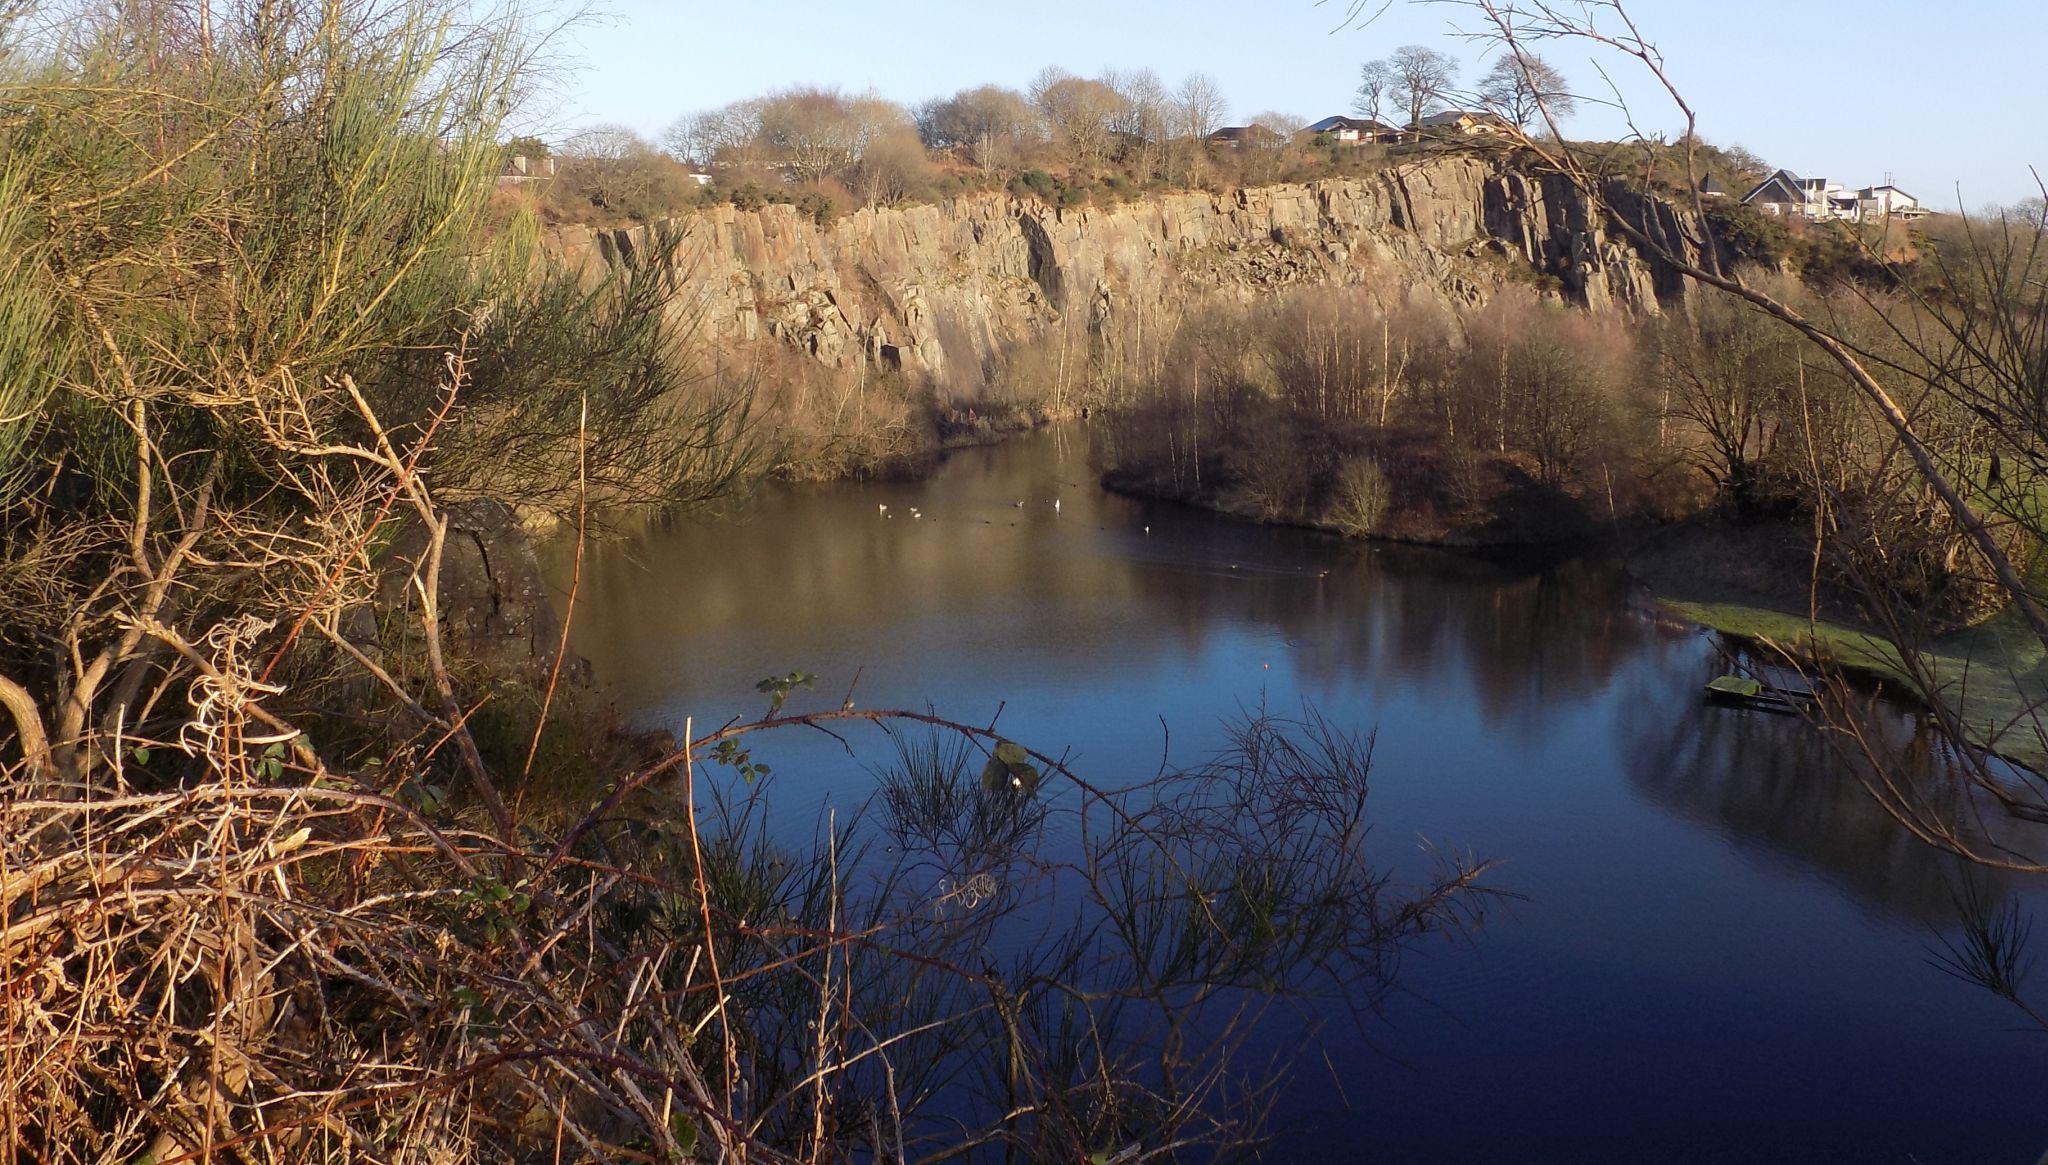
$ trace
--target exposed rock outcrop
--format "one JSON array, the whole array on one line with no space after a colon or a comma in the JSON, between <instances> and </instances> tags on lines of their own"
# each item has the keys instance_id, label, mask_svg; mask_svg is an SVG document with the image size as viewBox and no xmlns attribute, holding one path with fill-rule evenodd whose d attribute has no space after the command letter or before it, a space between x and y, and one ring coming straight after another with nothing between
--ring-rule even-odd
<instances>
[{"instance_id":1,"label":"exposed rock outcrop","mask_svg":"<svg viewBox=\"0 0 2048 1165\"><path fill-rule=\"evenodd\" d=\"M1010 347L1062 327L1104 333L1169 324L1181 308L1206 295L1248 296L1300 284L1374 285L1388 296L1474 303L1515 273L1554 276L1563 295L1596 310L1618 305L1652 311L1685 293L1678 274L1642 257L1567 181L1509 170L1488 158L1462 154L1395 166L1371 176L1208 193L1179 192L1105 208L1060 209L999 194L978 194L940 204L858 212L821 227L795 207L712 208L659 227L680 234L675 256L687 275L676 308L715 341L776 337L833 366L859 361L924 377L964 398L997 376ZM650 228L602 232L568 227L557 238L565 253L612 260L647 248ZM1682 213L1663 203L1637 199L1624 210L1658 237L1682 239Z\"/></svg>"}]
</instances>

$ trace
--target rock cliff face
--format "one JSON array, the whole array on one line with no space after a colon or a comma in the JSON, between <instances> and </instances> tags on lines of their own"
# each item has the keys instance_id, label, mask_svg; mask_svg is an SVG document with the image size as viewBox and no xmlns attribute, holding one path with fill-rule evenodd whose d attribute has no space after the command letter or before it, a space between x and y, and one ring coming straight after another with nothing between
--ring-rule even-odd
<instances>
[{"instance_id":1,"label":"rock cliff face","mask_svg":"<svg viewBox=\"0 0 2048 1165\"><path fill-rule=\"evenodd\" d=\"M1062 327L1108 335L1122 329L1168 326L1181 308L1207 295L1253 296L1300 284L1372 285L1388 297L1475 303L1513 275L1553 275L1565 296L1598 311L1615 305L1653 311L1683 294L1683 280L1643 258L1567 182L1509 171L1476 156L1451 156L1394 167L1373 176L1246 189L1223 194L1174 193L1112 207L1063 210L998 194L973 195L943 204L860 212L821 227L793 207L777 205L750 212L719 206L656 228L680 233L675 259L686 276L676 309L715 342L775 336L832 366L861 361L928 380L965 397L999 375L1008 349ZM650 228L605 232L570 227L558 237L564 253L612 261L650 246ZM1682 212L1643 200L1628 210L1656 236L1679 238Z\"/></svg>"}]
</instances>

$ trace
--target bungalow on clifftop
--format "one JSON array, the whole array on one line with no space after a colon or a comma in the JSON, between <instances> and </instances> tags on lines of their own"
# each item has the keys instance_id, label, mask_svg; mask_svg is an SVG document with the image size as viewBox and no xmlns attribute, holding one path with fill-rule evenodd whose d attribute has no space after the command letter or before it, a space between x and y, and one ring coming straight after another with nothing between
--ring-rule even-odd
<instances>
[{"instance_id":1,"label":"bungalow on clifftop","mask_svg":"<svg viewBox=\"0 0 2048 1165\"><path fill-rule=\"evenodd\" d=\"M1482 111L1448 110L1423 117L1416 125L1418 132L1469 136L1497 134L1509 128L1507 121L1494 113Z\"/></svg>"},{"instance_id":2,"label":"bungalow on clifftop","mask_svg":"<svg viewBox=\"0 0 2048 1165\"><path fill-rule=\"evenodd\" d=\"M1772 216L1804 218L1815 221L1869 222L1888 219L1915 220L1929 213L1915 197L1889 183L1852 190L1822 178L1804 178L1781 168L1743 197L1742 203Z\"/></svg>"},{"instance_id":3,"label":"bungalow on clifftop","mask_svg":"<svg viewBox=\"0 0 2048 1165\"><path fill-rule=\"evenodd\" d=\"M1301 132L1313 135L1325 135L1338 145L1357 145L1398 142L1406 136L1398 128L1371 118L1360 118L1337 115L1323 119L1303 128Z\"/></svg>"},{"instance_id":4,"label":"bungalow on clifftop","mask_svg":"<svg viewBox=\"0 0 2048 1165\"><path fill-rule=\"evenodd\" d=\"M1247 145L1258 147L1268 147L1280 144L1286 140L1285 136L1263 125L1225 127L1212 132L1205 140L1210 144L1234 149Z\"/></svg>"}]
</instances>

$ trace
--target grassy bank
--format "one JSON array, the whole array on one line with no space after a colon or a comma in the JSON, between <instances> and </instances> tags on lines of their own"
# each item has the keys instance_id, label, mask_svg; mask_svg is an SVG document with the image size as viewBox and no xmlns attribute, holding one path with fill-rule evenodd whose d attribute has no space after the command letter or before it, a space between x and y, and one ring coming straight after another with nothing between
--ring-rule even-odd
<instances>
[{"instance_id":1,"label":"grassy bank","mask_svg":"<svg viewBox=\"0 0 2048 1165\"><path fill-rule=\"evenodd\" d=\"M1795 604L1755 595L1680 584L1667 577L1651 583L1659 601L1682 617L1794 659L1868 675L1927 699L1932 696L1954 709L1971 742L2038 771L2048 771L2048 744L2035 727L2035 711L2048 701L2048 654L2012 607L1977 625L1929 638L1910 664L1891 640L1873 630L1842 621L1815 618Z\"/></svg>"}]
</instances>

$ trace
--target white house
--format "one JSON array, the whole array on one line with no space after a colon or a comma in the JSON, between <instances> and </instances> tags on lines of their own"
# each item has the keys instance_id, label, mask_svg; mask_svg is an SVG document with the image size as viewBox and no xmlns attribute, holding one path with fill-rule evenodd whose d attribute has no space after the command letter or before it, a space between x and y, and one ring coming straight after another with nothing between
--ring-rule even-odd
<instances>
[{"instance_id":1,"label":"white house","mask_svg":"<svg viewBox=\"0 0 2048 1165\"><path fill-rule=\"evenodd\" d=\"M1888 183L1862 189L1857 192L1858 214L1860 220L1892 218L1911 220L1925 217L1929 212L1917 198L1893 185Z\"/></svg>"},{"instance_id":2,"label":"white house","mask_svg":"<svg viewBox=\"0 0 2048 1165\"><path fill-rule=\"evenodd\" d=\"M1374 119L1336 115L1322 119L1303 128L1302 132L1311 135L1325 135L1338 145L1360 145L1378 142L1395 142L1401 140L1403 133L1396 128Z\"/></svg>"},{"instance_id":3,"label":"white house","mask_svg":"<svg viewBox=\"0 0 2048 1165\"><path fill-rule=\"evenodd\" d=\"M1830 199L1844 194L1843 188L1822 178L1803 178L1787 170L1779 169L1744 196L1741 202L1773 216L1796 217L1824 220L1836 217Z\"/></svg>"},{"instance_id":4,"label":"white house","mask_svg":"<svg viewBox=\"0 0 2048 1165\"><path fill-rule=\"evenodd\" d=\"M556 160L551 156L533 158L523 155L512 155L507 160L498 180L500 186L515 185L527 182L552 178L556 172Z\"/></svg>"},{"instance_id":5,"label":"white house","mask_svg":"<svg viewBox=\"0 0 2048 1165\"><path fill-rule=\"evenodd\" d=\"M1853 191L1823 178L1804 178L1781 168L1750 191L1741 202L1773 216L1805 218L1816 221L1877 221L1893 218L1907 220L1923 217L1928 213L1913 196L1888 183Z\"/></svg>"}]
</instances>

